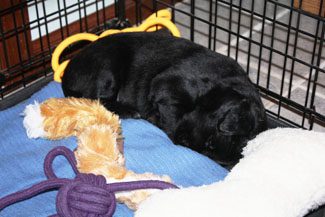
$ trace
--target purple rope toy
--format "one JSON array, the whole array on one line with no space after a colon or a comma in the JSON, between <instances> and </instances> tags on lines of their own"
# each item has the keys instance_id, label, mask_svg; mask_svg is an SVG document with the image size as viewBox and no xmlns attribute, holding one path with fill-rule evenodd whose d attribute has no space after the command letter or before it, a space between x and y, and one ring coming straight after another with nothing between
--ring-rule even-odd
<instances>
[{"instance_id":1,"label":"purple rope toy","mask_svg":"<svg viewBox=\"0 0 325 217\"><path fill-rule=\"evenodd\" d=\"M178 188L174 185L166 182L156 180L124 182L107 184L105 178L101 175L87 174L79 173L76 166L76 160L72 151L65 147L59 146L50 151L47 155L44 161L44 172L48 180L43 181L27 189L19 191L10 195L4 197L0 199L0 210L12 204L32 197L48 190L58 189L58 193L56 199L56 204L57 214L50 216L53 217L71 217L88 216L111 217L115 211L116 207L116 203L115 192L145 189L157 189ZM58 178L53 171L52 164L53 160L59 155L63 155L69 162L77 176L74 179Z\"/></svg>"}]
</instances>

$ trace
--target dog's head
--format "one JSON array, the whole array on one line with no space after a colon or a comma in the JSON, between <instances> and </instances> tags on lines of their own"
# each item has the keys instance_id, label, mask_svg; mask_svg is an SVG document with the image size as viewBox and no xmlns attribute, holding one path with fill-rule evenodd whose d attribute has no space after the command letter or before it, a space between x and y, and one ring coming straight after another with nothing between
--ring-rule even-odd
<instances>
[{"instance_id":1,"label":"dog's head","mask_svg":"<svg viewBox=\"0 0 325 217\"><path fill-rule=\"evenodd\" d=\"M184 115L179 122L175 132L175 142L188 147L197 151L224 165L234 165L241 157L242 148L247 144L247 141L253 138L260 132L266 129L266 117L264 108L257 94L252 96L245 96L233 90L226 90L214 89L207 94L201 97L197 102L194 110Z\"/></svg>"}]
</instances>

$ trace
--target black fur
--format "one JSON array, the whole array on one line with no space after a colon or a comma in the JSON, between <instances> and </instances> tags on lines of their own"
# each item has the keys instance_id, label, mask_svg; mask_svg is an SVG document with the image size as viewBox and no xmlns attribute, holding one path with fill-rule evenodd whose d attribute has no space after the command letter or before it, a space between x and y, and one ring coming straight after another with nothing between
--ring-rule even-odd
<instances>
[{"instance_id":1,"label":"black fur","mask_svg":"<svg viewBox=\"0 0 325 217\"><path fill-rule=\"evenodd\" d=\"M240 158L242 149L247 141L266 128L266 115L258 91L250 81L241 67L232 59L209 50L185 39L177 38L160 33L127 33L118 34L103 38L89 45L74 57L69 63L62 80L63 91L66 96L83 97L94 99L99 98L106 107L118 114L123 118L143 118L162 128L176 144L184 145L205 155L223 164L232 164Z\"/></svg>"}]
</instances>

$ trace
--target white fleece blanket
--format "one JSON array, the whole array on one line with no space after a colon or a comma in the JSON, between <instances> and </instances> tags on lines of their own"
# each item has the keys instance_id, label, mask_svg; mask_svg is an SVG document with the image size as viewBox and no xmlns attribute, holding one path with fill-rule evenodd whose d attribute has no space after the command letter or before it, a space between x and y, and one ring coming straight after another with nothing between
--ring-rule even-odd
<instances>
[{"instance_id":1,"label":"white fleece blanket","mask_svg":"<svg viewBox=\"0 0 325 217\"><path fill-rule=\"evenodd\" d=\"M253 140L249 142L243 153L244 157L240 161L232 170L224 180L207 186L185 188L181 189L166 190L156 193L141 204L139 210L136 212L135 217L252 217L301 217L325 202L325 133L320 133L298 129L282 128L277 128L260 134Z\"/></svg>"}]
</instances>

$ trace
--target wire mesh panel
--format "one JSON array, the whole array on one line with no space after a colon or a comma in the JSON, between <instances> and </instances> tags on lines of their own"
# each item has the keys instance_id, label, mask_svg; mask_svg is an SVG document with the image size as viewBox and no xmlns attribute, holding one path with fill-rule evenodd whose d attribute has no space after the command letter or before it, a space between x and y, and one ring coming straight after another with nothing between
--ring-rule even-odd
<instances>
[{"instance_id":1,"label":"wire mesh panel","mask_svg":"<svg viewBox=\"0 0 325 217\"><path fill-rule=\"evenodd\" d=\"M49 64L52 52L57 45L65 38L73 34L81 32L88 32L97 33L102 31L106 26L106 21L111 18L116 16L117 4L114 5L114 0L52 0L48 1L44 0L6 0L0 2L0 84L1 82L0 96L1 100L32 84L38 80L47 77L52 77L52 73Z\"/></svg>"},{"instance_id":2,"label":"wire mesh panel","mask_svg":"<svg viewBox=\"0 0 325 217\"><path fill-rule=\"evenodd\" d=\"M265 106L269 115L295 126L310 129L325 131L325 84L324 25L324 12L325 4L319 0L306 1L288 0L267 0L263 1L251 0L188 0L178 3L174 6L174 2L168 3L158 0L155 4L170 7L175 16L175 21L181 31L182 36L222 54L227 55L237 60L247 72L252 81L260 88Z\"/></svg>"},{"instance_id":3,"label":"wire mesh panel","mask_svg":"<svg viewBox=\"0 0 325 217\"><path fill-rule=\"evenodd\" d=\"M174 21L181 31L182 37L187 38L212 50L234 58L246 71L252 82L259 88L269 116L293 126L321 131L325 131L325 54L324 45L325 23L325 0L174 0L21 0L0 0L0 110L8 107L8 103L2 108L2 103L7 99L16 98L10 106L27 96L20 97L21 90L29 90L30 94L36 89L27 89L37 83L39 87L51 80L53 75L50 65L51 54L57 45L68 36L81 32L99 33L110 27L113 18L119 17L114 22L120 22L127 18L134 24L138 24L150 14L161 8L169 8L172 12ZM88 42L82 42L66 49L63 56L67 58ZM324 211L319 209L313 217L324 216Z\"/></svg>"},{"instance_id":4,"label":"wire mesh panel","mask_svg":"<svg viewBox=\"0 0 325 217\"><path fill-rule=\"evenodd\" d=\"M251 0L135 0L118 1L110 0L8 0L0 2L0 101L15 94L17 90L24 89L39 79L46 77L50 80L52 76L49 62L51 57L51 53L58 43L68 36L80 32L89 32L98 33L107 28L107 21L112 18L118 16L122 19L126 17L133 20L133 24L138 24L151 13L163 7L170 8L173 14L173 19L180 29L182 36L218 52L229 56L237 60L247 72L252 81L260 88L265 106L269 115L295 126L325 131L325 93L324 22L325 4L320 0L267 0L263 1ZM75 46L68 49L68 53L74 52Z\"/></svg>"}]
</instances>

